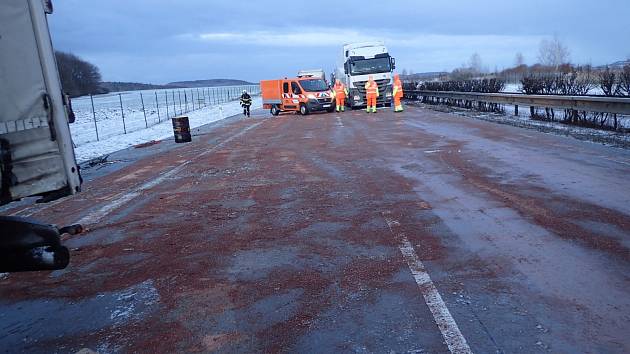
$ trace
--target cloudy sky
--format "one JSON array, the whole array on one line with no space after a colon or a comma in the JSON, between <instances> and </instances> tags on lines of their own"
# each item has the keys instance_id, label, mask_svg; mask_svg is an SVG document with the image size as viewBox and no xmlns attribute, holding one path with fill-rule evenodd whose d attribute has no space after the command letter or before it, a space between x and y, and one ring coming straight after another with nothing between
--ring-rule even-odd
<instances>
[{"instance_id":1,"label":"cloudy sky","mask_svg":"<svg viewBox=\"0 0 630 354\"><path fill-rule=\"evenodd\" d=\"M298 1L143 0L53 0L55 11L49 18L55 49L72 52L100 67L104 81L127 81L161 83L174 81L213 78L232 78L252 81L296 74L297 70L307 68L323 68L328 72L333 71L342 43L375 39L385 41L396 60L398 68L419 72L451 70L467 62L473 53L479 53L485 66L491 70L512 66L516 52L522 52L528 65L536 62L539 41L556 36L570 48L572 62L598 65L630 58L630 28L628 24L630 1L626 0L464 0Z\"/></svg>"}]
</instances>

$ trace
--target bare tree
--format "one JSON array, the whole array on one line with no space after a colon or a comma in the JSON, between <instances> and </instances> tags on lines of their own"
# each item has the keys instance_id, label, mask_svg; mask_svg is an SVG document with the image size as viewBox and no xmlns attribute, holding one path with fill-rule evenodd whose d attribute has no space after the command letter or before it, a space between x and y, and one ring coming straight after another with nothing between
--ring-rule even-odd
<instances>
[{"instance_id":1,"label":"bare tree","mask_svg":"<svg viewBox=\"0 0 630 354\"><path fill-rule=\"evenodd\" d=\"M553 67L557 69L560 65L568 63L570 60L570 52L567 46L561 42L557 36L555 36L550 40L545 39L540 42L538 58L540 63L544 65Z\"/></svg>"},{"instance_id":2,"label":"bare tree","mask_svg":"<svg viewBox=\"0 0 630 354\"><path fill-rule=\"evenodd\" d=\"M473 72L478 73L476 74L481 73L483 69L482 64L483 66L482 61L480 55L477 53L475 53L470 57L469 62L469 67Z\"/></svg>"},{"instance_id":3,"label":"bare tree","mask_svg":"<svg viewBox=\"0 0 630 354\"><path fill-rule=\"evenodd\" d=\"M622 95L626 96L630 96L630 64L625 64L621 72L619 74L619 93Z\"/></svg>"},{"instance_id":4,"label":"bare tree","mask_svg":"<svg viewBox=\"0 0 630 354\"><path fill-rule=\"evenodd\" d=\"M408 72L407 73L407 69L403 69L402 72L402 76L407 76Z\"/></svg>"},{"instance_id":5,"label":"bare tree","mask_svg":"<svg viewBox=\"0 0 630 354\"><path fill-rule=\"evenodd\" d=\"M621 93L620 87L615 72L610 70L610 69L607 65L605 69L599 73L599 86L603 92L605 96L611 96L620 95ZM616 130L618 129L618 121L617 114L613 114L613 129ZM606 112L605 116L607 119L608 115Z\"/></svg>"},{"instance_id":6,"label":"bare tree","mask_svg":"<svg viewBox=\"0 0 630 354\"><path fill-rule=\"evenodd\" d=\"M71 96L78 96L95 93L103 91L100 87L101 77L99 70L95 65L81 59L74 54L57 51L55 54L60 77L62 84L63 90Z\"/></svg>"},{"instance_id":7,"label":"bare tree","mask_svg":"<svg viewBox=\"0 0 630 354\"><path fill-rule=\"evenodd\" d=\"M607 65L605 69L599 73L599 85L605 96L614 96L618 94L619 89L615 72L610 70L610 69Z\"/></svg>"},{"instance_id":8,"label":"bare tree","mask_svg":"<svg viewBox=\"0 0 630 354\"><path fill-rule=\"evenodd\" d=\"M515 67L519 67L525 64L525 60L523 54L520 52L518 52L515 57Z\"/></svg>"}]
</instances>

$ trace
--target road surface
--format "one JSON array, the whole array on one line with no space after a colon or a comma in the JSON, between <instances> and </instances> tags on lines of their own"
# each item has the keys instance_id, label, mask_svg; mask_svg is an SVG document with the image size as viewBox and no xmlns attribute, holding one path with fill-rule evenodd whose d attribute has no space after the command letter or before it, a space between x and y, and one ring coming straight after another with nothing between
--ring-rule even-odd
<instances>
[{"instance_id":1,"label":"road surface","mask_svg":"<svg viewBox=\"0 0 630 354\"><path fill-rule=\"evenodd\" d=\"M630 157L629 151L409 106L405 113L349 111L341 114L283 115L275 117L258 110L250 120L236 117L195 130L192 144L175 144L169 141L114 153L108 164L86 169L83 193L46 206L21 205L10 211L59 224L82 222L89 228L84 234L64 238L72 254L71 265L63 271L12 274L0 279L0 347L6 352L75 352L83 348L106 352L260 352L571 353L628 353L630 349Z\"/></svg>"}]
</instances>

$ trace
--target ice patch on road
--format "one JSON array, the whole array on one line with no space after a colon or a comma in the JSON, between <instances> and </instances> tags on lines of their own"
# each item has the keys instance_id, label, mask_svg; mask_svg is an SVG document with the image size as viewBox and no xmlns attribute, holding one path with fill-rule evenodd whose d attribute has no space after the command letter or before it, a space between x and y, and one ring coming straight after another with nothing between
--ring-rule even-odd
<instances>
[{"instance_id":1,"label":"ice patch on road","mask_svg":"<svg viewBox=\"0 0 630 354\"><path fill-rule=\"evenodd\" d=\"M143 312L142 308L148 308L157 303L159 299L159 295L151 280L148 280L134 287L126 290L118 294L116 298L117 304L111 313L110 318L116 326L126 323L129 319L139 319Z\"/></svg>"}]
</instances>

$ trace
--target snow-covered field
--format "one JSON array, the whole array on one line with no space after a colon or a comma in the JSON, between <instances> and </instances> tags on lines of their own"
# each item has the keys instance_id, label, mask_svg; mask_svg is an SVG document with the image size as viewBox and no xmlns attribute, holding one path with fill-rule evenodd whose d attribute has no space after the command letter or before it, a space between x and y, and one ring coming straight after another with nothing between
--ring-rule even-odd
<instances>
[{"instance_id":1,"label":"snow-covered field","mask_svg":"<svg viewBox=\"0 0 630 354\"><path fill-rule=\"evenodd\" d=\"M506 83L504 88L502 92L507 93L523 93L522 90L522 85L519 83ZM591 87L588 93L590 95L604 95L603 90L598 86L594 86L596 87Z\"/></svg>"},{"instance_id":2,"label":"snow-covered field","mask_svg":"<svg viewBox=\"0 0 630 354\"><path fill-rule=\"evenodd\" d=\"M182 115L188 116L191 128L210 123L242 112L238 98L244 88L257 94L258 87L250 86L244 87L233 87L206 88L192 89L132 91L93 96L94 106L94 113L92 111L92 103L89 96L76 98L72 100L76 121L70 125L77 159L79 163L144 142L166 138L173 135L171 117ZM260 97L254 96L252 108L259 108L262 104ZM96 117L96 126L95 128L94 114ZM96 133L98 128L98 142ZM142 108L144 102L144 113Z\"/></svg>"}]
</instances>

